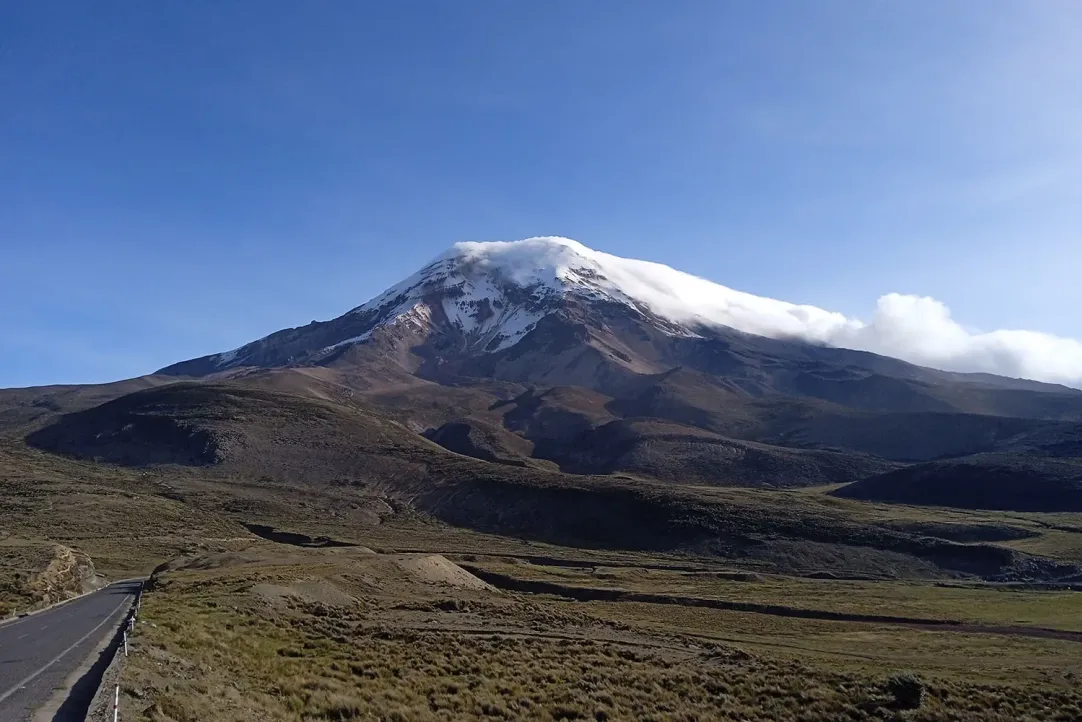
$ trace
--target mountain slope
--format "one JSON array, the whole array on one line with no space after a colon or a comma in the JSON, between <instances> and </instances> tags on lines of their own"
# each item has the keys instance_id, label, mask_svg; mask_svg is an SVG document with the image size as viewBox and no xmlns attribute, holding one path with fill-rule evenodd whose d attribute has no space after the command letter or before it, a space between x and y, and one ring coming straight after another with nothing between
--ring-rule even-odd
<instances>
[{"instance_id":1,"label":"mountain slope","mask_svg":"<svg viewBox=\"0 0 1082 722\"><path fill-rule=\"evenodd\" d=\"M863 480L836 490L833 495L846 498L975 509L1057 512L1082 512L1082 463L1040 457L1005 454L986 454L920 464Z\"/></svg>"},{"instance_id":2,"label":"mountain slope","mask_svg":"<svg viewBox=\"0 0 1082 722\"><path fill-rule=\"evenodd\" d=\"M752 558L802 573L825 569L843 570L857 557L864 570L875 574L917 576L1053 577L1077 571L1072 567L995 546L960 544L898 529L862 524L829 507L776 496L713 497L691 488L608 477L576 476L486 462L454 454L370 410L228 383L186 383L143 390L66 417L30 435L29 442L40 449L73 457L166 471L172 486L200 490L200 495L250 486L307 500L325 493L336 499L350 494L354 504L372 504L374 499L413 509L449 523L482 531L556 543L608 548L671 551ZM257 514L259 506L230 507L230 513ZM797 547L803 549L799 563L790 556Z\"/></svg>"},{"instance_id":3,"label":"mountain slope","mask_svg":"<svg viewBox=\"0 0 1082 722\"><path fill-rule=\"evenodd\" d=\"M511 399L496 402L487 409L456 417L426 432L426 436L449 449L482 459L522 465L528 459L550 461L566 472L580 474L629 473L679 483L736 486L766 486L793 487L850 481L894 468L891 463L859 453L793 449L736 439L696 426L693 415L674 422L662 414L622 414L626 406L596 392L577 387L556 387L543 390L529 390ZM717 424L741 433L740 425L760 422L738 407L733 409L737 423Z\"/></svg>"},{"instance_id":4,"label":"mountain slope","mask_svg":"<svg viewBox=\"0 0 1082 722\"><path fill-rule=\"evenodd\" d=\"M402 383L409 375L446 383L464 376L537 384L586 386L614 395L638 376L664 373L680 366L725 379L731 388L754 396L772 392L827 400L857 409L905 412L954 412L1082 421L1082 392L1066 387L987 375L943 372L860 351L829 347L796 338L798 329L833 328L848 322L837 314L744 294L660 265L602 254L567 239L542 238L512 243L461 243L410 277L337 319L279 332L231 351L176 364L161 370L165 374L185 376L227 375L239 369L308 366L370 369L381 383Z\"/></svg>"},{"instance_id":5,"label":"mountain slope","mask_svg":"<svg viewBox=\"0 0 1082 722\"><path fill-rule=\"evenodd\" d=\"M64 413L86 409L135 391L176 382L177 378L167 375L150 375L112 383L88 385L59 385L39 387L0 389L0 435L22 435L46 423Z\"/></svg>"}]
</instances>

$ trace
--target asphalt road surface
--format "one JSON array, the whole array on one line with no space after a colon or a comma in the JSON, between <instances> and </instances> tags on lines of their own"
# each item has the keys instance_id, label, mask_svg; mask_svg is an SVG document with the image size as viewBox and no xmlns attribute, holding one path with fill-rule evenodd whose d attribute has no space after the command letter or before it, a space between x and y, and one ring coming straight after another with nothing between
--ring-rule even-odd
<instances>
[{"instance_id":1,"label":"asphalt road surface","mask_svg":"<svg viewBox=\"0 0 1082 722\"><path fill-rule=\"evenodd\" d=\"M0 625L0 719L4 722L22 722L30 720L35 711L46 703L105 637L116 632L140 586L140 581L117 583L57 608Z\"/></svg>"}]
</instances>

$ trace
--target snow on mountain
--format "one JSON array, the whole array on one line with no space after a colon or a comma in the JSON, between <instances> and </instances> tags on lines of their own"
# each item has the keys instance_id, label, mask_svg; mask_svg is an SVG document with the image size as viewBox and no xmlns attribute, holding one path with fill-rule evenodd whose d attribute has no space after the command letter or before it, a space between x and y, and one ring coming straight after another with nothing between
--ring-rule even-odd
<instances>
[{"instance_id":1,"label":"snow on mountain","mask_svg":"<svg viewBox=\"0 0 1082 722\"><path fill-rule=\"evenodd\" d=\"M526 295L523 285L503 278L498 273L480 270L452 252L443 256L371 301L351 311L350 316L372 316L371 330L355 338L337 343L332 348L336 348L344 344L366 340L376 328L411 323L420 327L440 320L455 328L468 339L471 348L492 352L512 345L528 333L545 314L540 309L541 304L553 297L551 287L535 284Z\"/></svg>"},{"instance_id":2,"label":"snow on mountain","mask_svg":"<svg viewBox=\"0 0 1082 722\"><path fill-rule=\"evenodd\" d=\"M457 244L423 269L350 313L379 315L376 326L394 324L437 297L447 321L474 340L473 346L491 352L511 346L529 332L542 317L555 308L551 303L567 297L624 304L639 314L647 313L669 322L663 328L677 335L694 335L705 326L727 326L764 336L807 335L808 328L821 340L852 322L840 315L809 306L800 306L736 291L660 264L628 259L595 251L575 241L556 237L542 237L513 242L466 242Z\"/></svg>"},{"instance_id":3,"label":"snow on mountain","mask_svg":"<svg viewBox=\"0 0 1082 722\"><path fill-rule=\"evenodd\" d=\"M692 330L699 326L725 326L765 336L799 336L806 339L824 341L839 330L857 323L840 314L744 293L658 263L624 258L594 250L567 238L543 237L516 242L457 243L446 257L459 258L480 269L493 271L523 286L540 284L556 292L625 303Z\"/></svg>"},{"instance_id":4,"label":"snow on mountain","mask_svg":"<svg viewBox=\"0 0 1082 722\"><path fill-rule=\"evenodd\" d=\"M934 299L900 294L883 295L869 324L813 306L799 305L742 292L657 263L628 259L596 251L567 238L541 237L512 242L461 242L413 275L339 319L343 333L326 338L323 353L366 341L380 328L406 327L424 331L457 329L464 351L483 354L503 350L519 342L547 315L558 312L566 300L620 304L668 334L678 336L707 336L710 328L727 327L754 334L873 352L944 370L975 371L1082 386L1082 342L1033 331L997 331L977 334L955 322L946 306ZM211 359L212 365L221 368L243 365L248 354L273 336Z\"/></svg>"}]
</instances>

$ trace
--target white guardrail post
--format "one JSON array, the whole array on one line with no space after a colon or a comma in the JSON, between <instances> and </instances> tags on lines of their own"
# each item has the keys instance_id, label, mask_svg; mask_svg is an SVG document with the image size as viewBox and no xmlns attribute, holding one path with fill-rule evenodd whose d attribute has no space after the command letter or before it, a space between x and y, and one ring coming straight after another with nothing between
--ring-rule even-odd
<instances>
[{"instance_id":1,"label":"white guardrail post","mask_svg":"<svg viewBox=\"0 0 1082 722\"><path fill-rule=\"evenodd\" d=\"M118 722L119 708L119 696L120 686L118 683L115 688L114 704L113 711L113 722Z\"/></svg>"}]
</instances>

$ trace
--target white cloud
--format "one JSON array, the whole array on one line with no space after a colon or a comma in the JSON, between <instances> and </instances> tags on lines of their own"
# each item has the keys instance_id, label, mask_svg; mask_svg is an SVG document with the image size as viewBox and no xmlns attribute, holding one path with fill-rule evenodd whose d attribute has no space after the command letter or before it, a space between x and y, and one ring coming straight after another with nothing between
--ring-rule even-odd
<instances>
[{"instance_id":1,"label":"white cloud","mask_svg":"<svg viewBox=\"0 0 1082 722\"><path fill-rule=\"evenodd\" d=\"M950 310L943 303L932 298L891 293L880 298L870 322L851 332L838 333L828 340L834 345L861 349L892 356L923 365L955 371L979 371L1082 387L1082 342L1036 331L1020 330L1001 330L982 332L968 330L951 318Z\"/></svg>"},{"instance_id":2,"label":"white cloud","mask_svg":"<svg viewBox=\"0 0 1082 722\"><path fill-rule=\"evenodd\" d=\"M510 243L462 243L449 254L467 258L481 269L499 268L504 275L525 286L535 282L568 286L593 285L606 294L626 297L675 322L723 325L754 334L778 338L789 337L900 358L913 363L951 371L984 372L1082 387L1082 341L1024 329L983 332L967 329L953 319L946 305L933 298L893 293L882 296L869 320L864 321L812 306L794 304L741 292L657 263L626 259L592 250L573 240L545 237Z\"/></svg>"}]
</instances>

